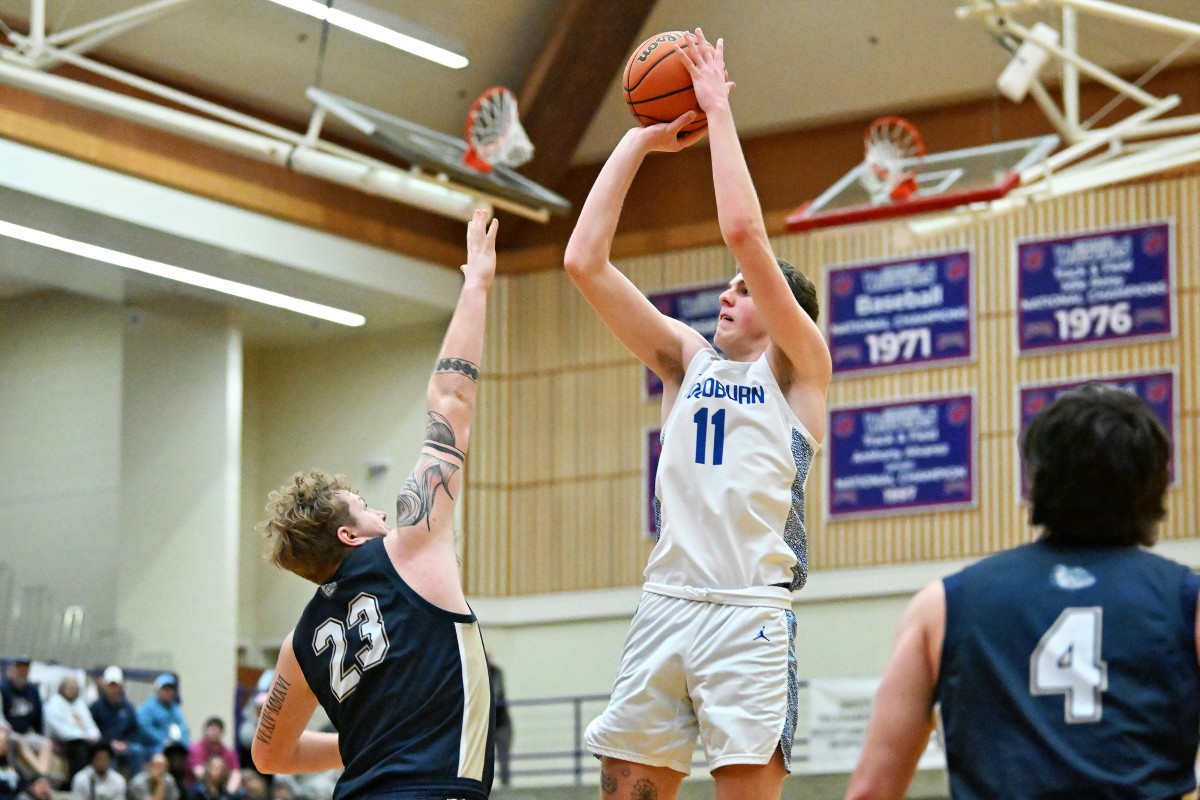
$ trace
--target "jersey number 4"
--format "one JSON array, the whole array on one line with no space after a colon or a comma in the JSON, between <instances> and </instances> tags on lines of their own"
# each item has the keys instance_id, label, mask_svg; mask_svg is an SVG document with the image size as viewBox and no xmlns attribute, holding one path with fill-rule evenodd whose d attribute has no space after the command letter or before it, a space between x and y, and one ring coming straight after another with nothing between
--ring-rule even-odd
<instances>
[{"instance_id":1,"label":"jersey number 4","mask_svg":"<svg viewBox=\"0 0 1200 800\"><path fill-rule=\"evenodd\" d=\"M351 694L360 682L363 671L381 663L386 655L389 645L377 598L372 595L364 593L358 595L349 605L345 624L331 617L318 626L314 634L313 645L314 652L319 656L332 645L333 651L330 663L330 689L339 702ZM347 630L356 627L364 644L355 655L356 664L344 669L344 660L348 647Z\"/></svg>"},{"instance_id":2,"label":"jersey number 4","mask_svg":"<svg viewBox=\"0 0 1200 800\"><path fill-rule=\"evenodd\" d=\"M1065 609L1041 638L1030 659L1030 692L1035 695L1064 694L1065 722L1070 723L1099 722L1102 712L1102 694L1107 688L1107 665L1101 658L1102 607L1071 607Z\"/></svg>"}]
</instances>

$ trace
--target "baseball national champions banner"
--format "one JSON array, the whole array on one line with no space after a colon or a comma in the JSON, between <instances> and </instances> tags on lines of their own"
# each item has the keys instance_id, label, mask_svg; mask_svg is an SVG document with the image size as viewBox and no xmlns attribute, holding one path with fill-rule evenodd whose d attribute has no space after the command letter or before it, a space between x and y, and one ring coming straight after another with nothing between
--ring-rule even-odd
<instances>
[{"instance_id":1,"label":"baseball national champions banner","mask_svg":"<svg viewBox=\"0 0 1200 800\"><path fill-rule=\"evenodd\" d=\"M1100 377L1088 380L1020 387L1018 393L1020 432L1022 436L1036 415L1065 392L1091 382L1104 383L1136 395L1148 404L1166 431L1172 444L1172 459L1168 466L1172 486L1176 482L1178 452L1176 432L1176 376L1174 370L1149 373ZM1028 498L1028 480L1023 461L1019 458L1018 486L1022 499Z\"/></svg>"},{"instance_id":2,"label":"baseball national champions banner","mask_svg":"<svg viewBox=\"0 0 1200 800\"><path fill-rule=\"evenodd\" d=\"M667 291L647 295L651 303L664 315L681 321L701 334L712 345L720 310L720 295L728 288L725 282L697 287ZM663 387L660 378L647 368L644 375L645 396L647 400L661 396Z\"/></svg>"},{"instance_id":3,"label":"baseball national champions banner","mask_svg":"<svg viewBox=\"0 0 1200 800\"><path fill-rule=\"evenodd\" d=\"M827 328L834 373L874 371L970 359L973 354L973 259L970 250L891 261L833 267L827 273Z\"/></svg>"},{"instance_id":4,"label":"baseball national champions banner","mask_svg":"<svg viewBox=\"0 0 1200 800\"><path fill-rule=\"evenodd\" d=\"M1018 350L1023 353L1165 336L1174 334L1172 291L1172 225L1165 222L1142 226L1107 230L1060 238L1019 241L1016 246Z\"/></svg>"},{"instance_id":5,"label":"baseball national champions banner","mask_svg":"<svg viewBox=\"0 0 1200 800\"><path fill-rule=\"evenodd\" d=\"M831 410L828 440L828 517L833 518L866 514L891 514L974 505L975 473L974 398L968 394L862 407L841 407Z\"/></svg>"}]
</instances>

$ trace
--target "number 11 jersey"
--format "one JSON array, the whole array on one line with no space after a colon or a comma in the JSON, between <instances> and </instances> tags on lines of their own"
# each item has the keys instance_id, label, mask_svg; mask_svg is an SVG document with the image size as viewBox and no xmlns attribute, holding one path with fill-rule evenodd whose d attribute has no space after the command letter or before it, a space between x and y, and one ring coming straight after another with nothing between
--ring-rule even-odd
<instances>
[{"instance_id":1,"label":"number 11 jersey","mask_svg":"<svg viewBox=\"0 0 1200 800\"><path fill-rule=\"evenodd\" d=\"M350 551L332 581L319 587L303 613L293 635L293 648L306 680L339 734L339 747L345 769L335 788L334 799L453 797L486 800L492 783L494 710L484 648L476 616L445 611L422 598L399 576L380 537Z\"/></svg>"},{"instance_id":2,"label":"number 11 jersey","mask_svg":"<svg viewBox=\"0 0 1200 800\"><path fill-rule=\"evenodd\" d=\"M662 449L656 480L655 504L659 535L643 576L650 583L705 588L738 589L781 584L797 591L807 578L807 548L805 518L805 482L818 444L789 407L764 355L752 362L729 361L707 347L694 355L662 430Z\"/></svg>"}]
</instances>

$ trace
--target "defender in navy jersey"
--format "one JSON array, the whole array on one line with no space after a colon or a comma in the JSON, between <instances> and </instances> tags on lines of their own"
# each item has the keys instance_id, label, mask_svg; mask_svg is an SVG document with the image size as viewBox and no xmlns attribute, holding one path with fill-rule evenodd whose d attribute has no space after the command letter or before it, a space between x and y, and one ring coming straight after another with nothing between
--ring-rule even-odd
<instances>
[{"instance_id":1,"label":"defender in navy jersey","mask_svg":"<svg viewBox=\"0 0 1200 800\"><path fill-rule=\"evenodd\" d=\"M662 452L656 480L659 537L646 568L642 599L632 622L608 709L587 728L585 745L602 759L601 796L674 798L690 766L697 736L702 742L719 798L779 798L788 769L797 713L795 630L791 593L806 580L805 482L825 428L825 401L831 374L831 357L816 323L818 306L814 285L793 267L775 258L730 110L721 40L712 46L698 29L679 54L691 76L699 105L706 111L719 226L739 270L722 296L714 341L727 357L722 359L697 331L662 314L608 259L622 204L645 155L655 151L678 152L704 135L676 136L695 116L629 131L605 164L583 207L564 256L567 272L613 333L664 382Z\"/></svg>"},{"instance_id":2,"label":"defender in navy jersey","mask_svg":"<svg viewBox=\"0 0 1200 800\"><path fill-rule=\"evenodd\" d=\"M1140 548L1153 543L1164 512L1171 444L1150 408L1134 395L1110 387L1090 385L1064 394L1032 421L1021 446L1031 481L1031 524L1044 527L1040 540L990 557L919 592L901 619L894 652L876 699L863 752L847 798L902 798L931 732L933 704L939 703L953 800L992 798L1123 800L1194 797L1196 752L1200 741L1200 622L1197 613L1200 579L1189 568Z\"/></svg>"},{"instance_id":3,"label":"defender in navy jersey","mask_svg":"<svg viewBox=\"0 0 1200 800\"><path fill-rule=\"evenodd\" d=\"M453 518L474 407L488 290L494 277L497 222L478 210L468 226L465 280L429 384L426 438L415 468L397 498L397 528L388 528L385 512L372 510L343 478L318 472L302 473L271 496L270 517L261 527L273 541L273 562L319 585L293 632L285 639L252 747L256 767L267 773L308 772L345 767L334 792L335 800L390 798L409 800L487 799L492 783L494 706L479 624L464 597L454 543ZM319 702L338 733L320 733L305 730Z\"/></svg>"}]
</instances>

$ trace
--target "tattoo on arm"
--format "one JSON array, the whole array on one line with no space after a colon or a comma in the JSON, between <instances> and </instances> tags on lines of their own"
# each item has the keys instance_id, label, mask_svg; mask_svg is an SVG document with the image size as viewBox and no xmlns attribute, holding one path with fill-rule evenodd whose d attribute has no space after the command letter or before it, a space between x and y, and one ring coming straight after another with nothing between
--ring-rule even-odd
<instances>
[{"instance_id":1,"label":"tattoo on arm","mask_svg":"<svg viewBox=\"0 0 1200 800\"><path fill-rule=\"evenodd\" d=\"M477 365L467 360L454 357L440 359L435 363L434 373L459 373L474 381L478 381L479 369Z\"/></svg>"},{"instance_id":2,"label":"tattoo on arm","mask_svg":"<svg viewBox=\"0 0 1200 800\"><path fill-rule=\"evenodd\" d=\"M635 783L632 789L632 797L636 800L657 800L659 794L657 786L650 779L641 779Z\"/></svg>"},{"instance_id":3,"label":"tattoo on arm","mask_svg":"<svg viewBox=\"0 0 1200 800\"><path fill-rule=\"evenodd\" d=\"M431 523L430 514L439 489L444 491L450 499L454 499L449 490L449 484L455 473L461 468L466 455L456 447L456 438L452 427L445 416L430 410L428 417L426 436L421 457L414 471L407 479L397 498L396 524L401 527L414 525L424 520L428 529Z\"/></svg>"},{"instance_id":4,"label":"tattoo on arm","mask_svg":"<svg viewBox=\"0 0 1200 800\"><path fill-rule=\"evenodd\" d=\"M270 694L261 712L256 738L264 744L270 744L276 726L277 716L281 710L290 686L287 680L277 675L271 689Z\"/></svg>"}]
</instances>

